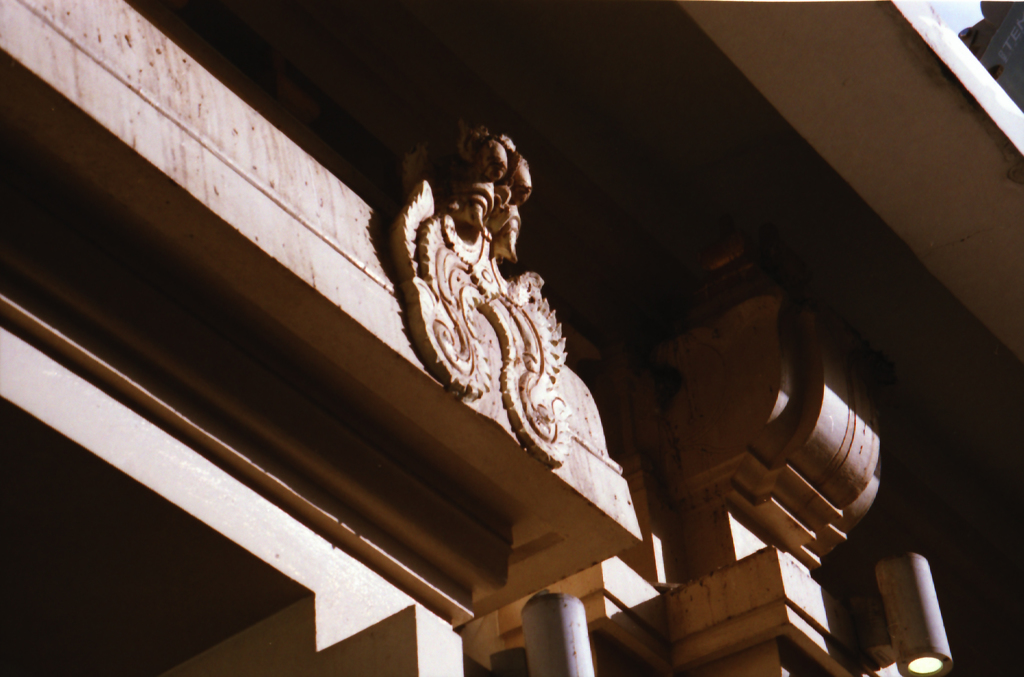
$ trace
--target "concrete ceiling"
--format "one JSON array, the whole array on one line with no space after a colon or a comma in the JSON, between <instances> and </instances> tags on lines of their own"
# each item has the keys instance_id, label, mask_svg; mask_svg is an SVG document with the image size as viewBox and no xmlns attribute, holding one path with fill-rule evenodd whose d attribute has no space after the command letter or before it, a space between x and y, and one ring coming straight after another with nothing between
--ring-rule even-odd
<instances>
[{"instance_id":1,"label":"concrete ceiling","mask_svg":"<svg viewBox=\"0 0 1024 677\"><path fill-rule=\"evenodd\" d=\"M893 6L886 3L817 3L806 7L753 5L738 8L727 3L692 3L684 7L761 92L908 245L929 270L1020 359L1024 356L1024 283L1019 265L1024 256L1024 117L1010 100L989 102L993 92L1003 94L950 29L944 29L924 3L908 3L903 9L928 16L922 26L964 80L963 85ZM987 105L1003 127L996 125L971 92Z\"/></svg>"}]
</instances>

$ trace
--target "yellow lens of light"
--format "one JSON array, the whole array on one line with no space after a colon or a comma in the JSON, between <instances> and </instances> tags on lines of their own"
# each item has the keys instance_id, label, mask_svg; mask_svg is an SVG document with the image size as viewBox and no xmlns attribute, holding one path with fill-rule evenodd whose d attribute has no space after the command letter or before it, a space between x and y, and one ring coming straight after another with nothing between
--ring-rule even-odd
<instances>
[{"instance_id":1,"label":"yellow lens of light","mask_svg":"<svg viewBox=\"0 0 1024 677\"><path fill-rule=\"evenodd\" d=\"M911 661L908 666L909 671L917 675L931 675L937 673L942 669L943 665L942 660L932 657L923 657Z\"/></svg>"}]
</instances>

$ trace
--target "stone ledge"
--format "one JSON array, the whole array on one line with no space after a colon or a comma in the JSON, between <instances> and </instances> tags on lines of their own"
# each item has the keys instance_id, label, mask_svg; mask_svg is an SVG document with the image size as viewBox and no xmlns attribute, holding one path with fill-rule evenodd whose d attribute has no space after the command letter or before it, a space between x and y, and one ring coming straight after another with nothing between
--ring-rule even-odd
<instances>
[{"instance_id":1,"label":"stone ledge","mask_svg":"<svg viewBox=\"0 0 1024 677\"><path fill-rule=\"evenodd\" d=\"M672 648L672 665L674 670L688 670L734 654L776 637L786 637L830 675L845 677L876 674L863 667L857 657L859 650L851 619L847 610L816 584L805 567L790 555L773 548L766 548L725 567L675 589L666 595Z\"/></svg>"}]
</instances>

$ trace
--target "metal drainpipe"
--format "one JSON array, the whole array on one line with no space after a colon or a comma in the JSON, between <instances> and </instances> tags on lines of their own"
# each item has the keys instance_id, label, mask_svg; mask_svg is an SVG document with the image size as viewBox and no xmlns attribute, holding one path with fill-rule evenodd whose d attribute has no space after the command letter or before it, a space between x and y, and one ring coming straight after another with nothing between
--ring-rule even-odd
<instances>
[{"instance_id":1,"label":"metal drainpipe","mask_svg":"<svg viewBox=\"0 0 1024 677\"><path fill-rule=\"evenodd\" d=\"M565 594L543 591L533 596L524 607L522 613L522 624L530 677L595 677L594 668L584 606L578 598Z\"/></svg>"}]
</instances>

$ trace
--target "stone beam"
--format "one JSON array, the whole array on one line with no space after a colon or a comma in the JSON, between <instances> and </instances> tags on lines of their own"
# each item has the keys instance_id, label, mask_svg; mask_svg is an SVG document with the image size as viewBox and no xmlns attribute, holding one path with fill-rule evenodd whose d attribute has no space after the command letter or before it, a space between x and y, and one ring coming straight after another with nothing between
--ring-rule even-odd
<instances>
[{"instance_id":1,"label":"stone beam","mask_svg":"<svg viewBox=\"0 0 1024 677\"><path fill-rule=\"evenodd\" d=\"M528 456L506 428L453 400L424 370L407 337L395 290L374 240L385 228L374 210L227 87L218 78L127 5L117 0L3 0L0 4L0 48L11 60L0 77L6 95L0 102L0 124L6 138L26 144L90 192L114 204L127 225L112 225L126 240L146 245L214 292L235 300L269 338L323 367L356 404L373 411L385 429L444 476L468 491L484 482L492 489L484 498L512 532L512 550L506 586L469 573L475 611L488 611L635 543L638 531L625 480L597 455L580 450L554 471ZM409 592L464 621L460 606L414 586ZM420 532L391 534L400 541L421 538ZM42 277L61 273L48 268Z\"/></svg>"},{"instance_id":2,"label":"stone beam","mask_svg":"<svg viewBox=\"0 0 1024 677\"><path fill-rule=\"evenodd\" d=\"M866 675L895 675L895 669L876 673L861 665L857 640L849 613L845 607L818 586L804 566L791 556L772 548L766 548L735 563L674 589L666 595L672 651L672 665L675 670L691 670L739 655L752 648L777 638L785 638L827 674L839 677Z\"/></svg>"},{"instance_id":3,"label":"stone beam","mask_svg":"<svg viewBox=\"0 0 1024 677\"><path fill-rule=\"evenodd\" d=\"M324 649L412 605L414 601L379 575L192 450L110 396L7 331L0 329L0 396L14 404L205 523L285 575L315 592L316 648Z\"/></svg>"},{"instance_id":4,"label":"stone beam","mask_svg":"<svg viewBox=\"0 0 1024 677\"><path fill-rule=\"evenodd\" d=\"M273 677L284 674L300 677L327 677L341 674L352 677L449 677L463 674L462 642L450 626L418 605L410 606L323 650L314 649L314 612L312 599L300 601L171 670L161 677L202 677L242 673L251 677Z\"/></svg>"}]
</instances>

